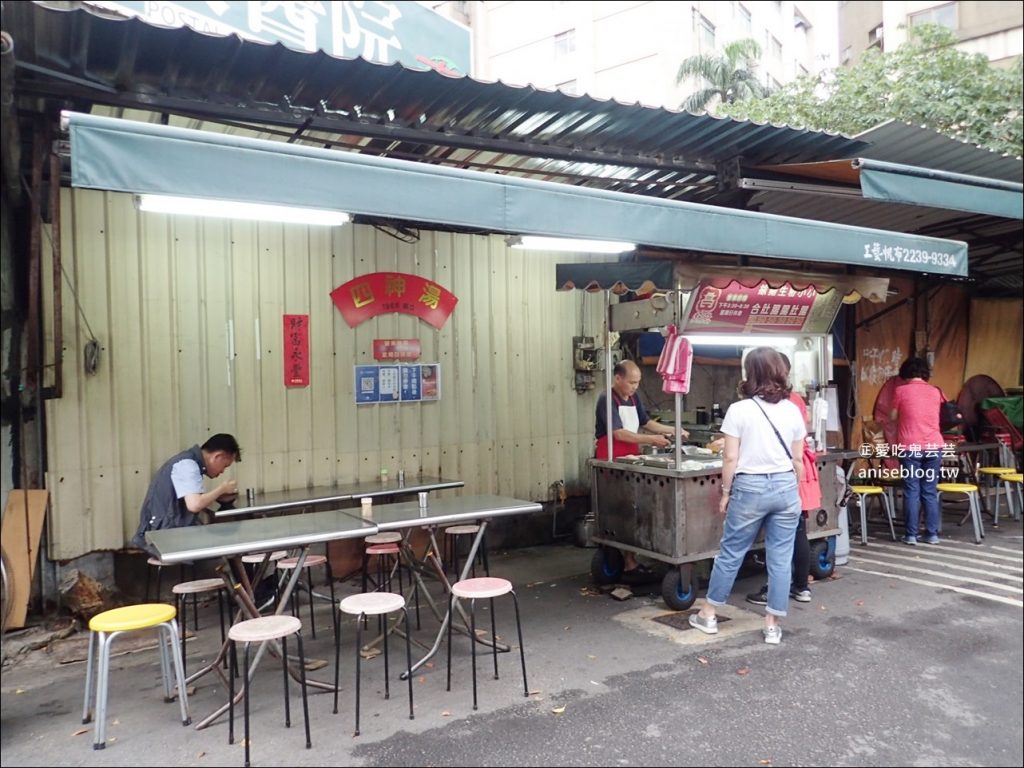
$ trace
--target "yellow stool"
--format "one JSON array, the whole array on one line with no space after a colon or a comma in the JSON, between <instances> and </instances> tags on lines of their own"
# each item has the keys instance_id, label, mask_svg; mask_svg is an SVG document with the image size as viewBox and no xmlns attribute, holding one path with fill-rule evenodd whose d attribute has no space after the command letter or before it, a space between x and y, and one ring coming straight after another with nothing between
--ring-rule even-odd
<instances>
[{"instance_id":1,"label":"yellow stool","mask_svg":"<svg viewBox=\"0 0 1024 768\"><path fill-rule=\"evenodd\" d=\"M1022 485L1024 485L1024 474L1017 472L1008 472L1000 475L999 479L1003 486L1006 496L1010 516L1014 520L1020 520L1021 512L1024 507L1024 495L1022 495ZM998 525L998 519L1000 502L997 494L994 515L994 526ZM1013 501L1014 494L1018 500L1015 508Z\"/></svg>"},{"instance_id":2,"label":"yellow stool","mask_svg":"<svg viewBox=\"0 0 1024 768\"><path fill-rule=\"evenodd\" d=\"M979 489L979 494L983 508L986 513L990 511L987 502L987 497L994 492L996 500L996 510L999 505L999 497L1002 491L1000 478L1005 474L1017 472L1015 468L1008 466L994 466L992 467L981 467L977 469ZM997 523L997 519L994 513L993 518L995 526Z\"/></svg>"},{"instance_id":3,"label":"yellow stool","mask_svg":"<svg viewBox=\"0 0 1024 768\"><path fill-rule=\"evenodd\" d=\"M159 629L161 670L165 693L165 702L173 701L173 684L171 676L171 660L173 662L183 727L190 724L183 667L179 645L175 606L158 603L122 607L97 614L89 622L90 636L82 723L88 723L92 718L91 703L95 702L95 724L93 750L105 748L105 728L110 662L110 649L114 638L124 632L154 628ZM94 672L94 650L98 641L98 662Z\"/></svg>"},{"instance_id":4,"label":"yellow stool","mask_svg":"<svg viewBox=\"0 0 1024 768\"><path fill-rule=\"evenodd\" d=\"M974 484L962 483L938 483L937 488L939 496L940 513L941 513L942 493L958 493L966 495L969 506L968 516L972 519L976 543L980 544L984 534L978 490L978 486Z\"/></svg>"},{"instance_id":5,"label":"yellow stool","mask_svg":"<svg viewBox=\"0 0 1024 768\"><path fill-rule=\"evenodd\" d=\"M856 495L860 514L861 535L862 545L867 546L867 524L866 501L868 497L878 496L887 517L893 541L896 541L893 519L893 515L889 497L884 487L871 485L850 485L850 492Z\"/></svg>"}]
</instances>

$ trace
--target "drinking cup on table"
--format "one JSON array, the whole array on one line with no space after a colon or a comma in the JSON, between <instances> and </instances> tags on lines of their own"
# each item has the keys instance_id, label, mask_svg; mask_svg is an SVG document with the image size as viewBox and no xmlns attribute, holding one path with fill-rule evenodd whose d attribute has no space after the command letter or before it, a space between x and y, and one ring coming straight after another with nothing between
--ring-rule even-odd
<instances>
[{"instance_id":1,"label":"drinking cup on table","mask_svg":"<svg viewBox=\"0 0 1024 768\"><path fill-rule=\"evenodd\" d=\"M426 509L428 506L428 492L424 491L418 493L419 505L420 509Z\"/></svg>"},{"instance_id":2,"label":"drinking cup on table","mask_svg":"<svg viewBox=\"0 0 1024 768\"><path fill-rule=\"evenodd\" d=\"M363 518L368 518L372 517L372 504L373 502L372 497L362 497L361 500L361 509Z\"/></svg>"}]
</instances>

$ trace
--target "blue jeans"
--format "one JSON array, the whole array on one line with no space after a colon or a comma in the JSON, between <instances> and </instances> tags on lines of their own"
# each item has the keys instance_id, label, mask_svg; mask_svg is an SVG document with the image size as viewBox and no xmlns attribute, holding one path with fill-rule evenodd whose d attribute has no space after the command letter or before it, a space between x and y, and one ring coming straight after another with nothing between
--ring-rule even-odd
<instances>
[{"instance_id":1,"label":"blue jeans","mask_svg":"<svg viewBox=\"0 0 1024 768\"><path fill-rule=\"evenodd\" d=\"M796 530L801 516L801 506L795 472L783 472L763 475L737 474L733 478L719 554L715 559L706 598L707 603L716 606L725 605L745 556L763 525L765 535L765 556L768 574L767 612L777 616L785 616L787 612L791 578L791 563Z\"/></svg>"},{"instance_id":2,"label":"blue jeans","mask_svg":"<svg viewBox=\"0 0 1024 768\"><path fill-rule=\"evenodd\" d=\"M926 536L938 535L940 520L940 514L937 489L941 464L941 454L935 450L915 453L908 453L899 459L903 470L903 499L905 518L905 532L907 537L917 537L919 533L919 523L920 509L923 504Z\"/></svg>"}]
</instances>

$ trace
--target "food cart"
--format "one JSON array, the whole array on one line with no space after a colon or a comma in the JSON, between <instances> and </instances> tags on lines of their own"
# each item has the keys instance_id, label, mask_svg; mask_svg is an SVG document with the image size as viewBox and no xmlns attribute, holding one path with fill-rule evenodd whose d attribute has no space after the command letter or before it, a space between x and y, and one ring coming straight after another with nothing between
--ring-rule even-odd
<instances>
[{"instance_id":1,"label":"food cart","mask_svg":"<svg viewBox=\"0 0 1024 768\"><path fill-rule=\"evenodd\" d=\"M831 285L833 276L802 275L764 270L739 278L707 268L697 274L676 268L657 277L644 275L645 299L612 303L610 287L629 288L630 278L602 276L606 292L605 365L609 425L613 360L609 334L675 326L696 346L712 334L737 333L736 347L776 346L791 355L795 375L805 377L800 386L821 395L832 378L831 327L843 301L857 301L863 294L884 301L887 281L874 278L854 289L847 285ZM668 607L679 611L691 607L698 594L697 564L717 556L724 521L718 511L721 493L721 458L684 444L678 431L682 420L682 393L675 393L676 441L669 451L603 460L590 459L592 513L594 518L592 542L598 545L591 565L592 577L597 583L612 583L622 574L623 549L670 565L661 583L661 593ZM812 513L806 523L811 546L811 570L815 578L826 578L834 568L840 494L836 463L858 457L858 452L826 449L824 407L817 407L816 438L823 507ZM608 267L612 265L559 265L558 287L576 286L593 289L601 283L584 279L580 268ZM669 278L673 282L668 288L650 289L656 279L663 287ZM630 265L614 265L627 271Z\"/></svg>"}]
</instances>

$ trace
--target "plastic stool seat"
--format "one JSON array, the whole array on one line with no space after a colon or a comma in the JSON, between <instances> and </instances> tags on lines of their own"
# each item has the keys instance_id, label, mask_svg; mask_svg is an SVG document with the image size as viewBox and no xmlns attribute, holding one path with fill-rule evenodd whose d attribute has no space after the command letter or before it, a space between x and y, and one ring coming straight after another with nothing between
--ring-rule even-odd
<instances>
[{"instance_id":1,"label":"plastic stool seat","mask_svg":"<svg viewBox=\"0 0 1024 768\"><path fill-rule=\"evenodd\" d=\"M467 524L463 525L456 525L450 526L443 531L447 535L464 535L475 534L479 532L480 528L479 524Z\"/></svg>"},{"instance_id":2,"label":"plastic stool seat","mask_svg":"<svg viewBox=\"0 0 1024 768\"><path fill-rule=\"evenodd\" d=\"M202 579L178 583L172 587L172 593L180 595L189 594L197 594L218 591L225 587L223 580L219 578L212 578L208 579Z\"/></svg>"},{"instance_id":3,"label":"plastic stool seat","mask_svg":"<svg viewBox=\"0 0 1024 768\"><path fill-rule=\"evenodd\" d=\"M452 593L457 597L471 599L493 598L512 592L512 583L506 579L494 577L479 577L462 580L452 586Z\"/></svg>"},{"instance_id":4,"label":"plastic stool seat","mask_svg":"<svg viewBox=\"0 0 1024 768\"><path fill-rule=\"evenodd\" d=\"M257 564L263 562L265 553L257 553L244 555L241 557L243 563ZM269 559L270 562L275 562L283 559L287 557L287 551L275 551L270 554Z\"/></svg>"},{"instance_id":5,"label":"plastic stool seat","mask_svg":"<svg viewBox=\"0 0 1024 768\"><path fill-rule=\"evenodd\" d=\"M130 606L109 610L96 615L89 621L89 630L96 632L120 632L138 630L156 626L168 622L176 617L176 607L166 604L157 603Z\"/></svg>"},{"instance_id":6,"label":"plastic stool seat","mask_svg":"<svg viewBox=\"0 0 1024 768\"><path fill-rule=\"evenodd\" d=\"M285 637L296 633L301 630L301 622L298 618L283 614L260 617L243 621L235 624L229 629L228 638L237 642L260 642Z\"/></svg>"},{"instance_id":7,"label":"plastic stool seat","mask_svg":"<svg viewBox=\"0 0 1024 768\"><path fill-rule=\"evenodd\" d=\"M967 483L939 483L936 489L940 492L948 492L952 493L956 492L963 493L970 493L978 491L978 485Z\"/></svg>"},{"instance_id":8,"label":"plastic stool seat","mask_svg":"<svg viewBox=\"0 0 1024 768\"><path fill-rule=\"evenodd\" d=\"M379 591L375 591L351 595L342 600L339 607L342 612L351 615L377 615L389 613L400 609L405 606L405 598L395 593Z\"/></svg>"},{"instance_id":9,"label":"plastic stool seat","mask_svg":"<svg viewBox=\"0 0 1024 768\"><path fill-rule=\"evenodd\" d=\"M365 551L367 555L372 555L399 554L400 550L397 544L389 543L387 544L380 544L368 546Z\"/></svg>"},{"instance_id":10,"label":"plastic stool seat","mask_svg":"<svg viewBox=\"0 0 1024 768\"><path fill-rule=\"evenodd\" d=\"M315 555L308 555L303 563L303 567L309 567L326 564L328 559L323 555ZM292 569L296 567L298 563L298 557L290 557L281 559L277 563L277 568L282 569Z\"/></svg>"},{"instance_id":11,"label":"plastic stool seat","mask_svg":"<svg viewBox=\"0 0 1024 768\"><path fill-rule=\"evenodd\" d=\"M1001 475L1001 479L1006 482L1024 483L1024 474L1017 472L1010 472L1005 474Z\"/></svg>"},{"instance_id":12,"label":"plastic stool seat","mask_svg":"<svg viewBox=\"0 0 1024 768\"><path fill-rule=\"evenodd\" d=\"M152 556L147 559L147 564L154 566L163 567L167 565L159 557Z\"/></svg>"},{"instance_id":13,"label":"plastic stool seat","mask_svg":"<svg viewBox=\"0 0 1024 768\"><path fill-rule=\"evenodd\" d=\"M854 493L862 495L869 495L884 494L885 492L884 488L879 486L855 485L851 485L850 490Z\"/></svg>"},{"instance_id":14,"label":"plastic stool seat","mask_svg":"<svg viewBox=\"0 0 1024 768\"><path fill-rule=\"evenodd\" d=\"M397 543L402 540L402 535L397 532L381 532L383 533L373 534L365 537L364 541L370 545Z\"/></svg>"},{"instance_id":15,"label":"plastic stool seat","mask_svg":"<svg viewBox=\"0 0 1024 768\"><path fill-rule=\"evenodd\" d=\"M1013 473L1017 470L1011 467L982 467L977 470L979 474L991 475L995 475L997 476L1009 473Z\"/></svg>"}]
</instances>

